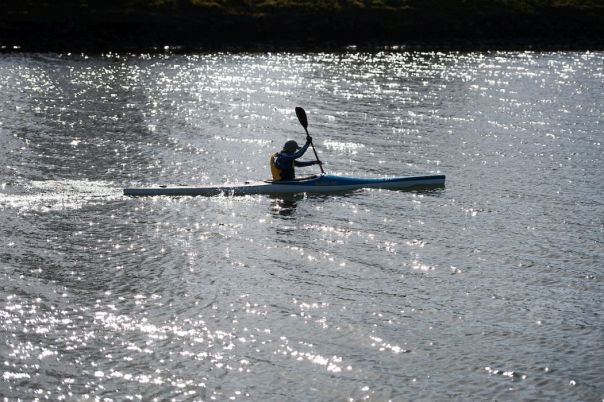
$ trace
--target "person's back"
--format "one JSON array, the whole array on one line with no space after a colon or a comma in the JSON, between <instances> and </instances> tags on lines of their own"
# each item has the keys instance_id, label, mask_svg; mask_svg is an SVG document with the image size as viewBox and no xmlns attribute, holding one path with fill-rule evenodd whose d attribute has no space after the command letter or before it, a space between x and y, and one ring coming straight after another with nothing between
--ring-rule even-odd
<instances>
[{"instance_id":1,"label":"person's back","mask_svg":"<svg viewBox=\"0 0 604 402\"><path fill-rule=\"evenodd\" d=\"M295 167L300 167L309 166L322 163L319 161L304 161L306 162L297 161L298 158L302 157L312 142L312 140L309 136L306 143L303 147L299 147L295 140L288 140L284 145L283 150L272 155L270 159L270 164L272 176L274 181L286 181L295 180Z\"/></svg>"}]
</instances>

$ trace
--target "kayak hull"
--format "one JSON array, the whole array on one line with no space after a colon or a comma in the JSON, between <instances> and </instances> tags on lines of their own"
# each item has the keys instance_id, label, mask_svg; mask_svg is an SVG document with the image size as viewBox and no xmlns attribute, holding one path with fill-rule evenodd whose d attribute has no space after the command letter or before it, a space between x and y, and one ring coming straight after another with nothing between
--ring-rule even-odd
<instances>
[{"instance_id":1,"label":"kayak hull","mask_svg":"<svg viewBox=\"0 0 604 402\"><path fill-rule=\"evenodd\" d=\"M330 175L321 175L292 181L279 182L269 181L248 182L244 184L200 187L192 186L162 186L142 188L124 188L124 195L131 196L195 196L234 195L270 194L315 193L329 193L351 191L366 188L373 188L395 190L406 190L444 186L445 182L445 175L412 176L385 178L360 178Z\"/></svg>"}]
</instances>

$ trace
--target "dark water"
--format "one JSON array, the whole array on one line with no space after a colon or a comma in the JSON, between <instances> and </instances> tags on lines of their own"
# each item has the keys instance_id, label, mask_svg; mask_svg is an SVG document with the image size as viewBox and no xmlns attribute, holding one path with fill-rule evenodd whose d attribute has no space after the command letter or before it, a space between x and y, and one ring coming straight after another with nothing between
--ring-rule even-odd
<instances>
[{"instance_id":1,"label":"dark water","mask_svg":"<svg viewBox=\"0 0 604 402\"><path fill-rule=\"evenodd\" d=\"M103 55L12 54L0 56L0 344L1 370L0 395L11 400L253 400L257 401L520 400L604 401L603 247L604 235L603 133L604 53L352 53L293 54ZM268 158L288 137L303 141L304 135L292 109L305 106L317 149L329 173L368 176L446 173L447 188L423 192L359 191L341 195L292 197L126 198L120 194L123 186L164 183L213 184L269 177Z\"/></svg>"}]
</instances>

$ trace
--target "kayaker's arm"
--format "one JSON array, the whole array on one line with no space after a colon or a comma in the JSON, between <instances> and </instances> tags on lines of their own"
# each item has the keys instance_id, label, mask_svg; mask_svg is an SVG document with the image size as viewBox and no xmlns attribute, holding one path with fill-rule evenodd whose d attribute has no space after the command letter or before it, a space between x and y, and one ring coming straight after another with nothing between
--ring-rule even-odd
<instances>
[{"instance_id":1,"label":"kayaker's arm","mask_svg":"<svg viewBox=\"0 0 604 402\"><path fill-rule=\"evenodd\" d=\"M303 167L315 165L321 165L322 167L322 162L318 159L314 161L299 161L294 159L301 157L306 151L311 144L312 146L312 137L308 136L307 135L307 140L305 145L295 154L293 156L294 160L293 162L295 167Z\"/></svg>"},{"instance_id":2,"label":"kayaker's arm","mask_svg":"<svg viewBox=\"0 0 604 402\"><path fill-rule=\"evenodd\" d=\"M309 141L307 138L307 141L305 145L292 155L293 158L296 159L302 157L312 142L312 140Z\"/></svg>"},{"instance_id":3,"label":"kayaker's arm","mask_svg":"<svg viewBox=\"0 0 604 402\"><path fill-rule=\"evenodd\" d=\"M323 165L321 161L299 161L295 160L293 164L297 167L303 167L315 165L319 164Z\"/></svg>"}]
</instances>

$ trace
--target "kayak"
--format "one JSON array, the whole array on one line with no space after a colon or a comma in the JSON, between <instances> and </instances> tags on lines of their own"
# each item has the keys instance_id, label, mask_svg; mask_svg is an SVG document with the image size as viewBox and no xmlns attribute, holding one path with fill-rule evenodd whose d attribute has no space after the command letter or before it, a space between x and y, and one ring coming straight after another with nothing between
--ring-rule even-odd
<instances>
[{"instance_id":1,"label":"kayak","mask_svg":"<svg viewBox=\"0 0 604 402\"><path fill-rule=\"evenodd\" d=\"M223 194L228 195L273 194L314 193L325 193L342 192L368 188L396 190L407 190L445 186L445 175L390 177L392 178L362 178L322 174L290 181L275 181L269 180L253 182L246 182L242 184L200 187L194 186L161 186L142 188L124 188L123 193L127 196L210 196Z\"/></svg>"}]
</instances>

